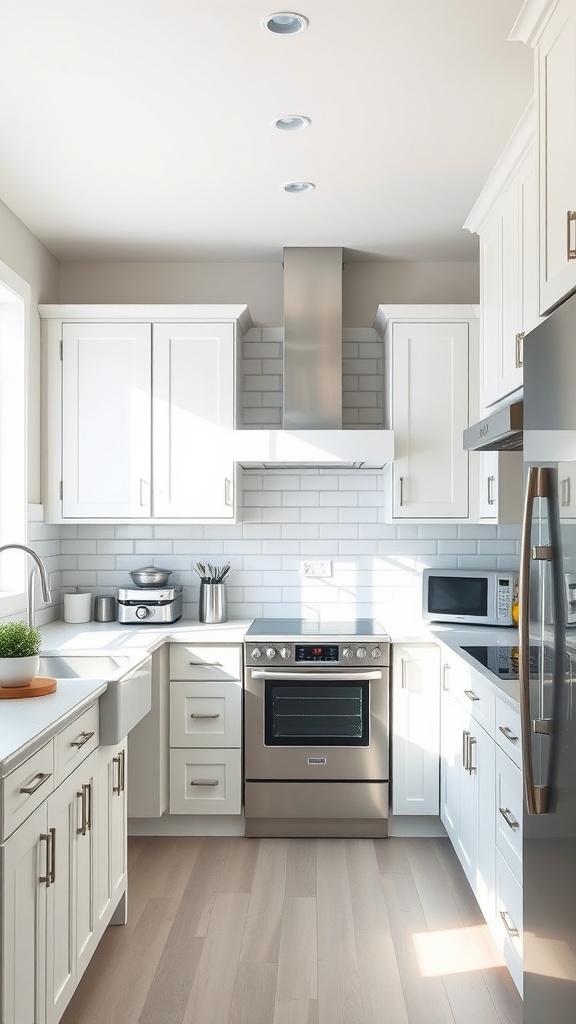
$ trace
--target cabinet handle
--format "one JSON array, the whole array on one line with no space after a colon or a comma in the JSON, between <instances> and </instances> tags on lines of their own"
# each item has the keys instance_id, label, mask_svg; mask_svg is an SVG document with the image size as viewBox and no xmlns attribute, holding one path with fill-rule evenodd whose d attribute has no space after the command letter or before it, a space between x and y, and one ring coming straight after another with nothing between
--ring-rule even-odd
<instances>
[{"instance_id":1,"label":"cabinet handle","mask_svg":"<svg viewBox=\"0 0 576 1024\"><path fill-rule=\"evenodd\" d=\"M122 777L121 758L121 754L112 758L112 763L118 765L117 784L113 784L112 790L114 794L120 795L122 788Z\"/></svg>"},{"instance_id":2,"label":"cabinet handle","mask_svg":"<svg viewBox=\"0 0 576 1024\"><path fill-rule=\"evenodd\" d=\"M406 659L402 658L401 661L401 687L405 690L407 685L406 680Z\"/></svg>"},{"instance_id":3,"label":"cabinet handle","mask_svg":"<svg viewBox=\"0 0 576 1024\"><path fill-rule=\"evenodd\" d=\"M86 791L87 787L84 784L81 791L77 792L77 796L81 801L81 825L76 829L76 833L79 835L85 836L87 831L88 823L87 810Z\"/></svg>"},{"instance_id":4,"label":"cabinet handle","mask_svg":"<svg viewBox=\"0 0 576 1024\"><path fill-rule=\"evenodd\" d=\"M571 245L571 236L572 232L571 227L576 220L576 211L569 211L567 213L567 259L568 261L576 259L576 248Z\"/></svg>"},{"instance_id":5,"label":"cabinet handle","mask_svg":"<svg viewBox=\"0 0 576 1024\"><path fill-rule=\"evenodd\" d=\"M471 775L475 773L477 769L477 766L473 764L472 757L472 748L476 747L477 743L476 738L472 736L469 736L468 743L468 764L467 769L469 774Z\"/></svg>"},{"instance_id":6,"label":"cabinet handle","mask_svg":"<svg viewBox=\"0 0 576 1024\"><path fill-rule=\"evenodd\" d=\"M19 792L22 794L26 794L31 795L37 791L52 775L52 773L40 773L33 777L36 781L34 784L20 788Z\"/></svg>"},{"instance_id":7,"label":"cabinet handle","mask_svg":"<svg viewBox=\"0 0 576 1024\"><path fill-rule=\"evenodd\" d=\"M83 731L80 735L81 738L77 740L71 742L71 746L76 747L79 749L90 739L95 735L94 731L88 732Z\"/></svg>"},{"instance_id":8,"label":"cabinet handle","mask_svg":"<svg viewBox=\"0 0 576 1024\"><path fill-rule=\"evenodd\" d=\"M140 478L139 487L139 503L141 507L144 507L146 504L144 493L144 489L146 485L146 481L142 478Z\"/></svg>"},{"instance_id":9,"label":"cabinet handle","mask_svg":"<svg viewBox=\"0 0 576 1024\"><path fill-rule=\"evenodd\" d=\"M480 700L480 698L471 690L465 690L464 692L467 697L472 701L475 702Z\"/></svg>"},{"instance_id":10,"label":"cabinet handle","mask_svg":"<svg viewBox=\"0 0 576 1024\"><path fill-rule=\"evenodd\" d=\"M45 884L47 889L51 883L51 856L52 830L48 833L44 833L40 835L40 841L46 842L45 861L45 875L39 877L39 881Z\"/></svg>"},{"instance_id":11,"label":"cabinet handle","mask_svg":"<svg viewBox=\"0 0 576 1024\"><path fill-rule=\"evenodd\" d=\"M208 786L213 787L219 784L219 779L210 779L204 780L200 780L191 780L190 785L193 786Z\"/></svg>"},{"instance_id":12,"label":"cabinet handle","mask_svg":"<svg viewBox=\"0 0 576 1024\"><path fill-rule=\"evenodd\" d=\"M571 484L570 477L562 479L560 483L561 491L561 507L569 507L571 503Z\"/></svg>"},{"instance_id":13,"label":"cabinet handle","mask_svg":"<svg viewBox=\"0 0 576 1024\"><path fill-rule=\"evenodd\" d=\"M470 737L470 733L467 731L463 731L462 736L462 761L463 767L467 772L469 769L469 745L468 741Z\"/></svg>"},{"instance_id":14,"label":"cabinet handle","mask_svg":"<svg viewBox=\"0 0 576 1024\"><path fill-rule=\"evenodd\" d=\"M510 727L506 726L499 726L499 731L511 742L517 742L519 738L513 731Z\"/></svg>"},{"instance_id":15,"label":"cabinet handle","mask_svg":"<svg viewBox=\"0 0 576 1024\"><path fill-rule=\"evenodd\" d=\"M502 816L508 825L512 830L516 830L520 828L520 824L514 817L510 809L506 808L499 807L499 812Z\"/></svg>"},{"instance_id":16,"label":"cabinet handle","mask_svg":"<svg viewBox=\"0 0 576 1024\"><path fill-rule=\"evenodd\" d=\"M122 749L121 754L121 791L124 792L125 790L125 769L126 751Z\"/></svg>"},{"instance_id":17,"label":"cabinet handle","mask_svg":"<svg viewBox=\"0 0 576 1024\"><path fill-rule=\"evenodd\" d=\"M500 911L500 916L503 922L507 932L510 937L519 937L519 932L512 922L512 924L509 924L507 919L510 916L507 911Z\"/></svg>"},{"instance_id":18,"label":"cabinet handle","mask_svg":"<svg viewBox=\"0 0 576 1024\"><path fill-rule=\"evenodd\" d=\"M51 827L49 831L51 836L50 849L51 856L50 865L50 880L51 884L54 884L56 880L56 829Z\"/></svg>"},{"instance_id":19,"label":"cabinet handle","mask_svg":"<svg viewBox=\"0 0 576 1024\"><path fill-rule=\"evenodd\" d=\"M404 477L400 475L399 480L399 487L400 491L399 498L399 504L401 508L404 503Z\"/></svg>"},{"instance_id":20,"label":"cabinet handle","mask_svg":"<svg viewBox=\"0 0 576 1024\"><path fill-rule=\"evenodd\" d=\"M86 800L87 810L86 814L87 822L87 830L91 832L92 822L92 787L91 783L83 784L83 789L86 793Z\"/></svg>"},{"instance_id":21,"label":"cabinet handle","mask_svg":"<svg viewBox=\"0 0 576 1024\"><path fill-rule=\"evenodd\" d=\"M444 663L442 667L442 688L444 692L449 692L451 688L447 684L447 680L449 677L450 663Z\"/></svg>"},{"instance_id":22,"label":"cabinet handle","mask_svg":"<svg viewBox=\"0 0 576 1024\"><path fill-rule=\"evenodd\" d=\"M523 353L522 351L523 345L522 345L525 334L523 331L516 334L515 341L515 365L517 369L522 368L523 364Z\"/></svg>"},{"instance_id":23,"label":"cabinet handle","mask_svg":"<svg viewBox=\"0 0 576 1024\"><path fill-rule=\"evenodd\" d=\"M487 479L487 503L491 506L495 504L494 490L495 480L495 475L490 475Z\"/></svg>"},{"instance_id":24,"label":"cabinet handle","mask_svg":"<svg viewBox=\"0 0 576 1024\"><path fill-rule=\"evenodd\" d=\"M232 482L229 478L225 478L225 504L230 507L233 503L233 493Z\"/></svg>"},{"instance_id":25,"label":"cabinet handle","mask_svg":"<svg viewBox=\"0 0 576 1024\"><path fill-rule=\"evenodd\" d=\"M216 713L212 714L208 713L191 713L190 717L193 719L217 719L220 717L220 713Z\"/></svg>"},{"instance_id":26,"label":"cabinet handle","mask_svg":"<svg viewBox=\"0 0 576 1024\"><path fill-rule=\"evenodd\" d=\"M192 667L198 668L200 666L205 668L208 667L216 667L221 668L223 667L222 663L217 661L211 662L198 662L190 661L189 664Z\"/></svg>"}]
</instances>

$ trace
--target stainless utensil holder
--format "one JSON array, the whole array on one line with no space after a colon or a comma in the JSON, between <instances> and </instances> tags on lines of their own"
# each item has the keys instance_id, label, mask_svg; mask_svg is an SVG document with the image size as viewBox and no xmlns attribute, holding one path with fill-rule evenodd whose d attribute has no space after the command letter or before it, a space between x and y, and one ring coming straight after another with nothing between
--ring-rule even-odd
<instances>
[{"instance_id":1,"label":"stainless utensil holder","mask_svg":"<svg viewBox=\"0 0 576 1024\"><path fill-rule=\"evenodd\" d=\"M227 611L226 592L224 583L210 583L202 581L200 585L199 616L199 621L207 623L219 623L227 621Z\"/></svg>"}]
</instances>

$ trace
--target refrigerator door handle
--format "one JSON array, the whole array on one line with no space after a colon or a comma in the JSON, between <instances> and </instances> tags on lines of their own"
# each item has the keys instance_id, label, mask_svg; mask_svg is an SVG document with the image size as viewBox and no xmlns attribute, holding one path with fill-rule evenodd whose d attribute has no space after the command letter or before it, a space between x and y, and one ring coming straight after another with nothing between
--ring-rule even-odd
<instances>
[{"instance_id":1,"label":"refrigerator door handle","mask_svg":"<svg viewBox=\"0 0 576 1024\"><path fill-rule=\"evenodd\" d=\"M548 786L535 786L531 736L532 729L530 705L530 640L529 633L530 615L529 602L530 566L531 558L550 557L550 552L542 549L533 550L530 543L534 501L536 497L548 497L550 492L548 471L541 467L529 467L528 472L522 527L519 584L519 677L523 772L527 811L530 815L546 813L548 808Z\"/></svg>"}]
</instances>

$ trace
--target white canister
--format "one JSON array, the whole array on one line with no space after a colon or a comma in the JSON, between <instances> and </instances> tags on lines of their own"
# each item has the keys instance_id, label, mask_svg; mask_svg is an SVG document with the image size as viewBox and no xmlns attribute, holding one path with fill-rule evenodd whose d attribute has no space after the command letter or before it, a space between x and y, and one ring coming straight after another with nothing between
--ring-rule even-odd
<instances>
[{"instance_id":1,"label":"white canister","mask_svg":"<svg viewBox=\"0 0 576 1024\"><path fill-rule=\"evenodd\" d=\"M91 621L92 596L91 592L81 592L78 587L73 592L64 592L64 621L71 623L81 623Z\"/></svg>"}]
</instances>

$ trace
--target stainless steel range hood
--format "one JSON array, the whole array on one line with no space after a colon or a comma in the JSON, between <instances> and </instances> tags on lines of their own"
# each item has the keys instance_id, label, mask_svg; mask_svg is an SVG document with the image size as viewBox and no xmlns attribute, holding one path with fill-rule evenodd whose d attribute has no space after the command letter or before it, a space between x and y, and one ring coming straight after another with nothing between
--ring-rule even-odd
<instances>
[{"instance_id":1,"label":"stainless steel range hood","mask_svg":"<svg viewBox=\"0 0 576 1024\"><path fill-rule=\"evenodd\" d=\"M234 459L247 468L335 468L381 468L393 458L393 434L387 430L344 429L342 425L342 249L338 247L292 247L284 249L284 363L283 430L239 430L234 432Z\"/></svg>"},{"instance_id":2,"label":"stainless steel range hood","mask_svg":"<svg viewBox=\"0 0 576 1024\"><path fill-rule=\"evenodd\" d=\"M463 434L463 445L465 450L472 451L510 451L523 449L523 401L517 401L497 410L488 417L466 429Z\"/></svg>"}]
</instances>

